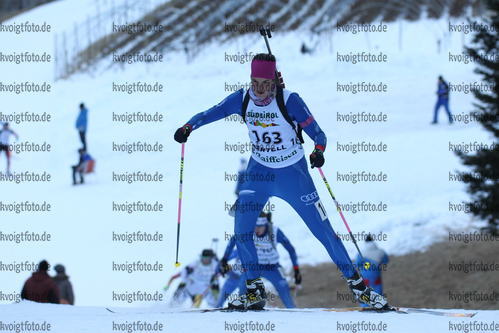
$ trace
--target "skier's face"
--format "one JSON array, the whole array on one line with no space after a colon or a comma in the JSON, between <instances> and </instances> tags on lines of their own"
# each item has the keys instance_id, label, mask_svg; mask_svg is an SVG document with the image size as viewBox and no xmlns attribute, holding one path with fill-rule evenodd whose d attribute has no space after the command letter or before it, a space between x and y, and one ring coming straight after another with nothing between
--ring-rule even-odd
<instances>
[{"instance_id":1,"label":"skier's face","mask_svg":"<svg viewBox=\"0 0 499 333\"><path fill-rule=\"evenodd\" d=\"M271 89L273 80L267 79L265 78L251 77L252 87L252 89L256 96L261 99L266 98L269 93Z\"/></svg>"},{"instance_id":2,"label":"skier's face","mask_svg":"<svg viewBox=\"0 0 499 333\"><path fill-rule=\"evenodd\" d=\"M265 226L255 227L255 233L258 237L262 235L265 231L266 230L266 226L264 225Z\"/></svg>"},{"instance_id":3,"label":"skier's face","mask_svg":"<svg viewBox=\"0 0 499 333\"><path fill-rule=\"evenodd\" d=\"M202 264L205 265L209 265L211 262L211 258L207 257L203 257L201 258L202 260Z\"/></svg>"}]
</instances>

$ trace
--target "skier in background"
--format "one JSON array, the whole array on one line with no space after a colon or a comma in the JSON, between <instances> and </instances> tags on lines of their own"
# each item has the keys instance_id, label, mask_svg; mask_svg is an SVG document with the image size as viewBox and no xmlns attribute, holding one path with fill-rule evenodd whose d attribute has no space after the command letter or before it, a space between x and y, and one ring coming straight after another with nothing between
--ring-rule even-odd
<instances>
[{"instance_id":1,"label":"skier in background","mask_svg":"<svg viewBox=\"0 0 499 333\"><path fill-rule=\"evenodd\" d=\"M83 145L83 147L82 147L84 151L87 151L86 137L87 125L88 111L85 107L83 102L80 105L80 112L77 119L76 124L76 128L78 129L81 141Z\"/></svg>"},{"instance_id":2,"label":"skier in background","mask_svg":"<svg viewBox=\"0 0 499 333\"><path fill-rule=\"evenodd\" d=\"M280 271L279 256L278 252L276 248L278 243L282 244L288 252L292 261L294 268L295 284L300 285L302 280L295 250L291 243L280 229L274 226L270 219L270 213L261 212L256 223L254 241L258 257L258 264L263 265L261 276L267 279L273 284L286 308L296 308L291 296L288 284L286 280ZM236 237L232 237L228 244L225 252L220 264L220 271L222 274L229 273L229 278L224 285L218 301L217 307L221 307L230 294L239 286L239 294L246 292L246 273L242 272L240 262L236 263L235 270L231 270L227 261L238 255L233 251L237 241Z\"/></svg>"},{"instance_id":3,"label":"skier in background","mask_svg":"<svg viewBox=\"0 0 499 333\"><path fill-rule=\"evenodd\" d=\"M449 118L449 122L451 125L453 121L451 114L449 110L449 88L447 83L443 80L442 76L439 76L438 81L438 88L437 92L438 98L434 113L434 119L432 123L433 124L437 124L437 119L438 111L441 106L444 106Z\"/></svg>"},{"instance_id":4,"label":"skier in background","mask_svg":"<svg viewBox=\"0 0 499 333\"><path fill-rule=\"evenodd\" d=\"M219 263L215 255L211 249L206 249L202 251L200 259L193 262L183 269L180 276L181 282L175 292L170 306L177 306L184 302L187 297L190 297L195 307L199 307L200 300L205 299L210 306L214 307L217 301L219 288L218 281L218 267Z\"/></svg>"},{"instance_id":5,"label":"skier in background","mask_svg":"<svg viewBox=\"0 0 499 333\"><path fill-rule=\"evenodd\" d=\"M10 141L9 139L12 134L16 137L16 140L19 140L19 136L13 131L9 129L9 124L7 121L3 126L3 130L0 130L0 155L2 151L6 151L7 161L7 175L10 175L10 154L9 145Z\"/></svg>"},{"instance_id":6,"label":"skier in background","mask_svg":"<svg viewBox=\"0 0 499 333\"><path fill-rule=\"evenodd\" d=\"M233 249L228 258L223 257L220 263L219 270L225 278L226 274L227 276L222 289L219 294L218 299L216 306L217 308L222 307L226 300L228 300L233 291L238 287L242 273L241 262L239 256L238 258L237 249ZM228 261L235 259L234 264L228 264Z\"/></svg>"},{"instance_id":7,"label":"skier in background","mask_svg":"<svg viewBox=\"0 0 499 333\"><path fill-rule=\"evenodd\" d=\"M342 271L355 298L376 308L383 308L388 304L385 299L366 286L362 278L354 267L342 242L335 234L308 170L300 133L296 128L302 128L313 141L315 147L310 156L311 167L322 167L324 163L324 153L326 146L326 136L302 99L296 93L283 89L276 77L276 60L272 54L258 54L252 59L250 79L253 85L246 91L242 89L230 95L217 105L203 112L197 114L175 132L174 139L180 143L186 142L191 133L203 126L232 114L240 114L246 123L253 148L246 172L261 175L271 174L275 177L270 181L249 180L242 185L236 207L234 234L238 237L253 234L258 216L271 195L276 196L289 203L304 221L313 234L325 247L331 258ZM246 241L237 243L238 252L247 275L246 285L247 291L237 299L229 303L230 307L237 309L262 309L266 303L265 287L260 277L259 265L250 265L258 262L258 256L251 236Z\"/></svg>"},{"instance_id":8,"label":"skier in background","mask_svg":"<svg viewBox=\"0 0 499 333\"><path fill-rule=\"evenodd\" d=\"M360 270L364 279L366 286L372 287L376 293L383 296L383 291L382 274L383 268L389 261L387 254L374 243L371 235L369 234L366 238L361 251L364 256L365 261L370 264L369 269L368 267L367 271L363 265L362 257L358 254L356 260L356 265ZM361 304L362 307L367 306L366 304L362 303Z\"/></svg>"}]
</instances>

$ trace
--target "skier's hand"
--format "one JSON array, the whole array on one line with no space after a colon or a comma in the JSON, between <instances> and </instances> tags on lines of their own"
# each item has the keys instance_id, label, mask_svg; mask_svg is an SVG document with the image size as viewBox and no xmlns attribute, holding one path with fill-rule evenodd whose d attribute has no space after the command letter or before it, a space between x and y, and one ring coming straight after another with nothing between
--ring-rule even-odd
<instances>
[{"instance_id":1,"label":"skier's hand","mask_svg":"<svg viewBox=\"0 0 499 333\"><path fill-rule=\"evenodd\" d=\"M188 124L185 124L184 126L178 129L177 130L174 135L174 138L176 142L182 143L186 142L192 130L192 126Z\"/></svg>"},{"instance_id":2,"label":"skier's hand","mask_svg":"<svg viewBox=\"0 0 499 333\"><path fill-rule=\"evenodd\" d=\"M230 268L227 262L229 261L225 258L222 258L222 260L220 262L219 270L223 277L225 274L229 272Z\"/></svg>"},{"instance_id":3,"label":"skier's hand","mask_svg":"<svg viewBox=\"0 0 499 333\"><path fill-rule=\"evenodd\" d=\"M300 273L299 268L295 268L294 270L295 274L294 277L295 275L295 284L297 285L301 284L302 278Z\"/></svg>"},{"instance_id":4,"label":"skier's hand","mask_svg":"<svg viewBox=\"0 0 499 333\"><path fill-rule=\"evenodd\" d=\"M315 167L322 167L324 164L325 160L323 155L323 151L320 148L316 147L310 156L310 161L312 170Z\"/></svg>"},{"instance_id":5,"label":"skier's hand","mask_svg":"<svg viewBox=\"0 0 499 333\"><path fill-rule=\"evenodd\" d=\"M186 284L183 282L181 282L178 287L177 290L180 290L186 287Z\"/></svg>"}]
</instances>

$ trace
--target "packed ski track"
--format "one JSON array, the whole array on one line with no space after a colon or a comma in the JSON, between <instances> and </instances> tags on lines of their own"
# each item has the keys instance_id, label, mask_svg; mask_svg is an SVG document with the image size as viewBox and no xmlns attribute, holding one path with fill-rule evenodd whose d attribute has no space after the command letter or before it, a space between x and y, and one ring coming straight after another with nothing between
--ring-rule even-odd
<instances>
[{"instance_id":1,"label":"packed ski track","mask_svg":"<svg viewBox=\"0 0 499 333\"><path fill-rule=\"evenodd\" d=\"M103 307L66 307L55 305L44 305L29 302L0 306L0 313L3 325L18 324L28 321L29 324L50 325L52 332L80 332L137 331L148 331L178 332L251 332L255 331L282 332L328 332L332 331L359 332L436 332L451 331L472 332L493 331L497 329L497 311L479 311L473 318L455 318L435 316L426 314L373 313L351 312L329 312L317 309L247 312L217 313L191 313L178 309L162 309L158 306L146 309L142 308L120 308L124 313L111 313ZM472 313L475 311L453 309L446 311Z\"/></svg>"},{"instance_id":2,"label":"packed ski track","mask_svg":"<svg viewBox=\"0 0 499 333\"><path fill-rule=\"evenodd\" d=\"M237 87L249 83L249 63L229 61L228 55L265 52L265 44L257 33L223 44L212 43L189 64L184 53L166 53L162 63L117 66L97 65L88 72L54 82L53 63L16 65L0 63L3 84L23 81L51 84L51 93L2 94L2 113L26 112L50 113L50 123L10 123L22 142L51 143L51 152L12 154L12 172L51 173L50 183L2 183L2 205L29 201L51 204L51 212L2 212L2 234L18 234L25 231L51 234L51 242L2 242L2 263L48 260L50 264L63 263L74 287L76 307L12 302L8 295L17 295L31 272L1 272L0 330L7 331L23 322L50 323L52 332L93 332L126 331L131 323L162 324L163 332L251 332L257 323L274 332L384 331L395 332L491 331L482 325L497 324L497 311L480 311L472 318L448 318L425 314L301 312L188 313L166 308L177 281L163 294L163 286L181 268L175 268L180 158L180 145L173 141L173 132L195 114L217 104ZM438 126L430 125L436 100L437 76L442 75L453 84L480 82L472 64L449 61L449 53L460 54L472 36L450 31L448 20L422 20L415 22L389 23L385 33L354 34L341 31L321 38L313 56L299 53L302 41L310 42L310 33L275 33L270 42L288 89L299 92L328 138L323 171L337 199L341 206L354 235L370 232L386 238L378 244L391 256L426 250L431 244L484 225L458 209L468 197L463 183L451 180L449 174L466 171L452 151L455 144L492 141L476 122L456 121L449 126L445 112L440 110ZM179 260L183 267L194 259L217 238L219 257L233 231L233 221L226 209L235 201L233 175L237 173L241 157L249 158L247 129L236 119L224 119L195 131L186 142ZM314 265L331 260L294 211L285 202L273 197L273 220L294 244L301 265ZM3 24L26 21L51 24L53 32L71 29L74 21L81 22L94 11L90 1L74 1L76 8L63 1L39 7ZM88 152L97 160L95 174L87 176L85 186L71 186L71 165L77 164L80 142L74 125L81 101L89 108ZM54 34L2 34L2 52L52 52ZM357 252L317 170L310 171L332 224L352 256ZM126 93L113 91L113 84L138 83L163 84L163 93ZM455 116L472 111L473 95L451 91L450 108ZM113 150L113 146L136 142L163 145L162 153L142 152L132 154ZM125 272L113 270L113 264L140 261L163 266L159 272ZM387 54L386 63L343 62L339 56L352 53ZM162 205L161 211L127 212L113 210L114 205L137 202ZM119 177L137 171L163 175L162 182L118 182ZM385 93L341 92L349 83L387 84ZM124 123L119 116L138 112L163 115L163 122ZM358 152L344 151L361 142L386 145L386 152ZM133 232L161 233L163 241L126 241ZM354 181L354 173L386 174L386 181ZM129 295L144 292L152 296L153 301L134 301ZM279 248L284 269L291 271L291 261L283 248ZM364 122L358 120L369 113L387 121ZM367 203L387 208L382 211L361 211ZM312 140L305 135L306 157L313 150ZM4 171L6 161L4 154L0 155L0 170ZM334 307L334 300L325 300L325 306ZM106 307L123 312L111 314ZM473 312L455 309L446 311Z\"/></svg>"}]
</instances>

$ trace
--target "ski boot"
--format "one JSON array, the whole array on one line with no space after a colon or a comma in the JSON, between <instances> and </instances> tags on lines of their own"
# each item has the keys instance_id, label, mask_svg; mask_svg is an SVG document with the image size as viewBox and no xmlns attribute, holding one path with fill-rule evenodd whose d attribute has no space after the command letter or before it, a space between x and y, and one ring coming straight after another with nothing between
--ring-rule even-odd
<instances>
[{"instance_id":1,"label":"ski boot","mask_svg":"<svg viewBox=\"0 0 499 333\"><path fill-rule=\"evenodd\" d=\"M247 309L256 310L262 310L266 304L267 297L264 284L260 277L253 280L246 280L247 291L234 300L229 303L229 308L239 310L249 310Z\"/></svg>"},{"instance_id":2,"label":"ski boot","mask_svg":"<svg viewBox=\"0 0 499 333\"><path fill-rule=\"evenodd\" d=\"M365 303L378 310L388 309L389 307L387 300L381 295L377 293L370 287L366 287L363 279L356 270L354 276L346 279L349 287L353 294L355 299L361 303Z\"/></svg>"}]
</instances>

